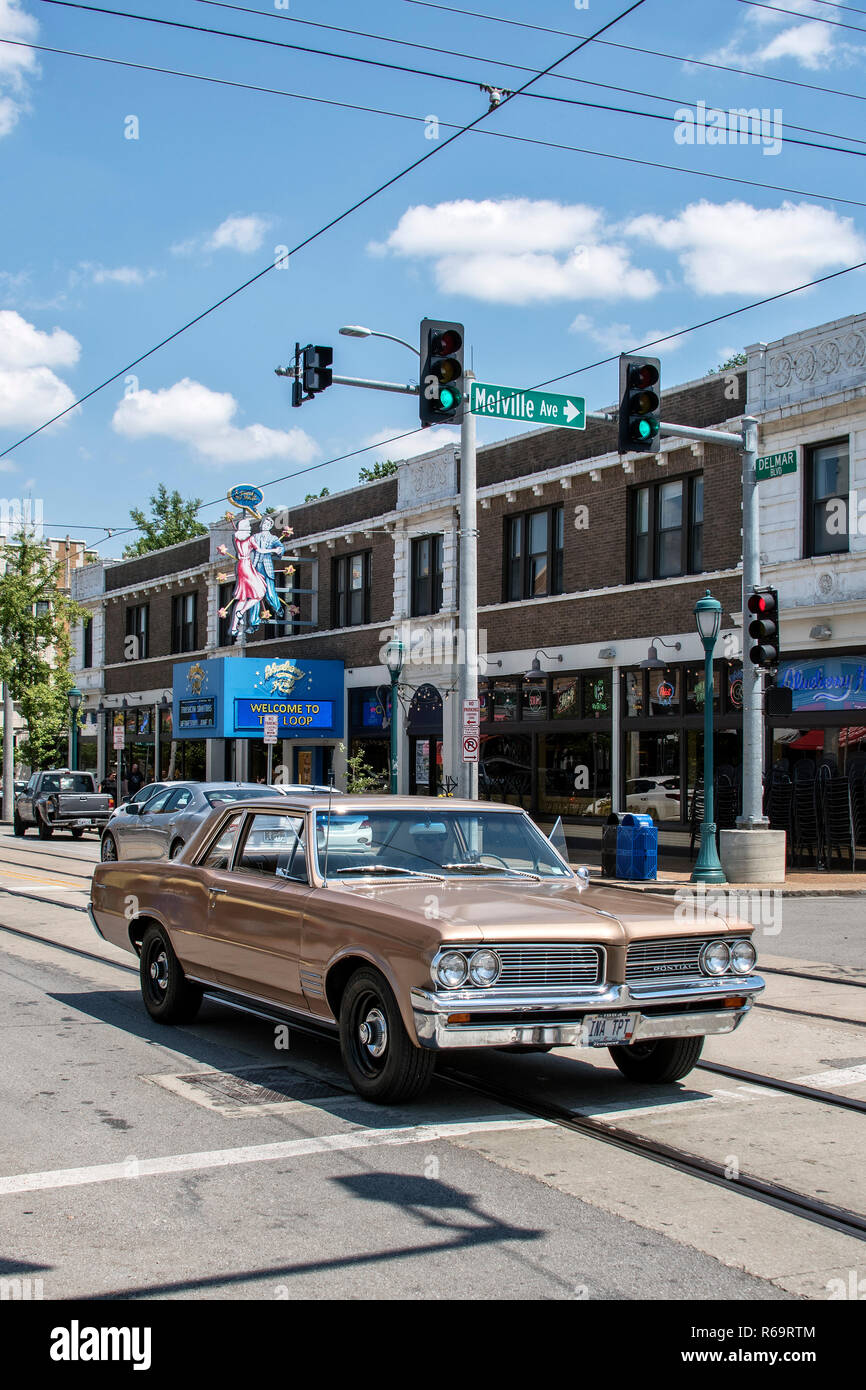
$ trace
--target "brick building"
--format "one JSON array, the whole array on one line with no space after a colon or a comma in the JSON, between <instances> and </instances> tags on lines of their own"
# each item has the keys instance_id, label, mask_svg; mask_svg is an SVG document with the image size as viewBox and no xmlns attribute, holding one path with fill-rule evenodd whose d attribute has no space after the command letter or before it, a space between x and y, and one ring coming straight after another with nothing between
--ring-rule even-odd
<instances>
[{"instance_id":1,"label":"brick building","mask_svg":"<svg viewBox=\"0 0 866 1390\"><path fill-rule=\"evenodd\" d=\"M735 779L740 759L741 552L740 455L728 448L665 438L658 456L619 456L614 427L589 421L586 431L538 429L478 450L479 636L483 709L480 795L520 802L544 823L557 815L597 825L612 806L647 810L670 828L683 827L702 761L703 650L694 625L694 603L709 588L724 608L713 692L717 763ZM200 729L180 728L177 680L196 664L214 675L239 655L258 664L343 662L342 701L329 731L305 730L284 739L279 753L290 779L322 781L333 765L339 786L347 753L360 747L383 778L387 770L389 697L383 646L398 631L408 652L400 687L400 786L410 792L438 791L454 772L457 673L461 655L458 602L458 451L451 447L400 464L397 475L291 508L293 575L285 578L298 612L283 626L266 625L242 645L232 641L223 609L234 587L220 546L230 547L231 527L220 521L203 537L145 557L93 566L75 575L73 593L93 610L89 658L78 679L96 719L87 756L102 771L110 757L109 725L124 717L129 753L154 772L154 729L159 730L157 769L209 777L261 775L264 755L260 737L205 736ZM795 689L795 717L767 722L767 758L855 755L866 732L866 501L858 512L857 488L866 488L866 317L855 317L749 350L748 366L664 391L662 417L668 422L736 430L745 412L759 416L762 453L797 449L798 472L761 485L764 582L778 584L783 617L781 681ZM667 666L646 667L651 642Z\"/></svg>"}]
</instances>

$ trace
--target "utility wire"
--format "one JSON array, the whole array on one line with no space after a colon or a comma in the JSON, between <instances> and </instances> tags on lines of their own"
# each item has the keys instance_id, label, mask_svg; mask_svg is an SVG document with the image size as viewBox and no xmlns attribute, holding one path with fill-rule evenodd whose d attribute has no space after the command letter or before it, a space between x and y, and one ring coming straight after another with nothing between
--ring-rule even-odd
<instances>
[{"instance_id":1,"label":"utility wire","mask_svg":"<svg viewBox=\"0 0 866 1390\"><path fill-rule=\"evenodd\" d=\"M387 35L374 33L313 21L273 10L264 11L251 7L231 3L227 0L196 0L197 3L259 17L297 24L428 52L442 53L441 47L406 40ZM669 103L681 107L695 104L691 100L628 87L618 84L599 82L573 75L553 73L550 79L582 86L594 87ZM484 55L468 53L449 47L448 56L489 64L523 72L534 71L531 67ZM859 144L866 144L866 139L800 125L785 120L785 129L823 136L832 139L840 139Z\"/></svg>"},{"instance_id":2,"label":"utility wire","mask_svg":"<svg viewBox=\"0 0 866 1390\"><path fill-rule=\"evenodd\" d=\"M860 101L866 101L866 93L852 92L770 74L673 53L599 39L599 45L637 54L642 58L657 57L672 61L753 78L805 90L840 96ZM440 3L436 0L401 0L401 2L457 15L462 18L469 17L537 32L564 37L578 37L573 31L566 31Z\"/></svg>"},{"instance_id":3,"label":"utility wire","mask_svg":"<svg viewBox=\"0 0 866 1390\"><path fill-rule=\"evenodd\" d=\"M862 33L866 32L866 28L838 20L812 15L765 3L760 0L739 0L740 3L772 12L792 16L799 20L812 23L818 23Z\"/></svg>"},{"instance_id":4,"label":"utility wire","mask_svg":"<svg viewBox=\"0 0 866 1390\"><path fill-rule=\"evenodd\" d=\"M281 263L302 250L426 162L440 153L509 102L522 95L530 85L544 76L644 4L646 0L635 0L626 9L603 25L592 35L585 39L533 76L520 88L506 96L498 107L492 107L404 168L321 226L301 241L280 259ZM275 269L277 262L272 262L252 276L78 399L0 452L2 458L114 382Z\"/></svg>"},{"instance_id":5,"label":"utility wire","mask_svg":"<svg viewBox=\"0 0 866 1390\"><path fill-rule=\"evenodd\" d=\"M332 58L338 60L476 88L480 85L477 80L389 62L235 32L85 4L80 0L40 0L41 3L115 17L212 36L224 37L250 43ZM614 114L621 114L675 125L679 123L676 116L572 98L549 93L527 92L524 85L519 92L534 100L567 105ZM786 137L786 144L852 155L866 158L866 150L855 150L822 142ZM714 129L703 123L701 128Z\"/></svg>"},{"instance_id":6,"label":"utility wire","mask_svg":"<svg viewBox=\"0 0 866 1390\"><path fill-rule=\"evenodd\" d=\"M426 124L426 117L348 102L148 64L132 62L111 57L35 44L30 42L0 38L0 43L29 48L39 52L72 57L162 75L166 75L343 109L382 116L418 124ZM480 127L474 130L472 134L615 161L768 191L781 192L856 207L866 207L866 201L789 186L754 180L598 150ZM458 124L440 121L440 128L448 130L461 130Z\"/></svg>"}]
</instances>

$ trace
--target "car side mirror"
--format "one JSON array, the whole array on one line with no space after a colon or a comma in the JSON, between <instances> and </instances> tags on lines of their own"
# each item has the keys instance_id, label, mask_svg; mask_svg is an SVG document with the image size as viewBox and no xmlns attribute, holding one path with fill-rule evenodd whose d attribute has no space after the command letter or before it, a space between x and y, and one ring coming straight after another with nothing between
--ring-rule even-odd
<instances>
[{"instance_id":1,"label":"car side mirror","mask_svg":"<svg viewBox=\"0 0 866 1390\"><path fill-rule=\"evenodd\" d=\"M141 815L141 808L140 804L135 803L131 803L125 807L127 814L137 815Z\"/></svg>"}]
</instances>

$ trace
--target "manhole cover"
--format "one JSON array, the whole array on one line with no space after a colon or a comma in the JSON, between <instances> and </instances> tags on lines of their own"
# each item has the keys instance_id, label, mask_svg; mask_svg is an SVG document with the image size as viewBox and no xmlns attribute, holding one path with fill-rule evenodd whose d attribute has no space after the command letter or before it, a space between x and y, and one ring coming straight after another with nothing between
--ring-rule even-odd
<instances>
[{"instance_id":1,"label":"manhole cover","mask_svg":"<svg viewBox=\"0 0 866 1390\"><path fill-rule=\"evenodd\" d=\"M240 1069L234 1072L201 1072L177 1075L157 1076L145 1078L180 1096L226 1116L245 1116L254 1113L274 1113L303 1104L345 1096L346 1089L322 1078L288 1067L275 1065Z\"/></svg>"}]
</instances>

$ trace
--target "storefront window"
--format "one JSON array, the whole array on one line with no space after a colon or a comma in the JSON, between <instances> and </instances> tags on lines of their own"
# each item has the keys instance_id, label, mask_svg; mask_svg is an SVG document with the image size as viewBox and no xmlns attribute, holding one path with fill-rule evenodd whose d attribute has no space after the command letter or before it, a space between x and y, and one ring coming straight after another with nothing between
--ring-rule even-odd
<instances>
[{"instance_id":1,"label":"storefront window","mask_svg":"<svg viewBox=\"0 0 866 1390\"><path fill-rule=\"evenodd\" d=\"M546 681L527 681L522 684L521 695L521 701L522 719L527 720L546 719L548 710L547 687Z\"/></svg>"},{"instance_id":2,"label":"storefront window","mask_svg":"<svg viewBox=\"0 0 866 1390\"><path fill-rule=\"evenodd\" d=\"M482 799L518 805L530 810L532 801L532 741L529 735L489 736L482 739L481 756L479 767L479 794Z\"/></svg>"},{"instance_id":3,"label":"storefront window","mask_svg":"<svg viewBox=\"0 0 866 1390\"><path fill-rule=\"evenodd\" d=\"M493 711L492 716L494 721L503 721L516 720L518 716L518 683L513 680L495 680L493 684Z\"/></svg>"},{"instance_id":4,"label":"storefront window","mask_svg":"<svg viewBox=\"0 0 866 1390\"><path fill-rule=\"evenodd\" d=\"M478 684L478 697L481 702L480 718L482 722L488 721L492 718L491 707L491 682L488 680L480 680Z\"/></svg>"},{"instance_id":5,"label":"storefront window","mask_svg":"<svg viewBox=\"0 0 866 1390\"><path fill-rule=\"evenodd\" d=\"M680 667L668 667L667 668L648 671L649 687L649 703L650 713L655 716L670 716L679 714L680 700Z\"/></svg>"},{"instance_id":6,"label":"storefront window","mask_svg":"<svg viewBox=\"0 0 866 1390\"><path fill-rule=\"evenodd\" d=\"M609 672L597 672L583 677L583 713L585 718L603 719L610 716L611 706L611 676Z\"/></svg>"},{"instance_id":7,"label":"storefront window","mask_svg":"<svg viewBox=\"0 0 866 1390\"><path fill-rule=\"evenodd\" d=\"M688 667L686 671L686 703L685 714L704 714L705 680L704 664L699 665ZM719 713L719 700L720 688L718 667L714 665L713 674L713 707L714 713Z\"/></svg>"},{"instance_id":8,"label":"storefront window","mask_svg":"<svg viewBox=\"0 0 866 1390\"><path fill-rule=\"evenodd\" d=\"M631 731L626 736L625 788L625 811L650 814L654 821L680 821L680 732L672 730L664 733Z\"/></svg>"},{"instance_id":9,"label":"storefront window","mask_svg":"<svg viewBox=\"0 0 866 1390\"><path fill-rule=\"evenodd\" d=\"M378 778L378 784L373 791L388 792L390 784L390 743L388 738L364 737L351 737L349 748L349 757L354 757L359 753L363 753L364 764L361 770L371 774ZM351 786L347 790L352 791Z\"/></svg>"},{"instance_id":10,"label":"storefront window","mask_svg":"<svg viewBox=\"0 0 866 1390\"><path fill-rule=\"evenodd\" d=\"M579 677L575 676L554 678L552 685L552 717L558 719L575 719L579 717Z\"/></svg>"},{"instance_id":11,"label":"storefront window","mask_svg":"<svg viewBox=\"0 0 866 1390\"><path fill-rule=\"evenodd\" d=\"M726 697L728 708L734 711L741 711L743 704L743 663L730 661L723 663Z\"/></svg>"},{"instance_id":12,"label":"storefront window","mask_svg":"<svg viewBox=\"0 0 866 1390\"><path fill-rule=\"evenodd\" d=\"M541 734L538 741L538 760L539 810L547 814L570 816L604 816L611 812L611 740L609 732Z\"/></svg>"},{"instance_id":13,"label":"storefront window","mask_svg":"<svg viewBox=\"0 0 866 1390\"><path fill-rule=\"evenodd\" d=\"M717 730L714 735L713 747L714 759L714 782L718 796L714 811L716 823L722 828L732 828L740 803L740 783L739 770L742 758L742 740L740 730ZM702 730L690 730L687 734L687 799L685 809L686 820L691 820L695 789L703 786L703 764L704 736Z\"/></svg>"},{"instance_id":14,"label":"storefront window","mask_svg":"<svg viewBox=\"0 0 866 1390\"><path fill-rule=\"evenodd\" d=\"M640 717L645 713L644 700L644 671L639 668L623 671L623 684L625 711L628 717Z\"/></svg>"}]
</instances>

